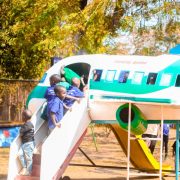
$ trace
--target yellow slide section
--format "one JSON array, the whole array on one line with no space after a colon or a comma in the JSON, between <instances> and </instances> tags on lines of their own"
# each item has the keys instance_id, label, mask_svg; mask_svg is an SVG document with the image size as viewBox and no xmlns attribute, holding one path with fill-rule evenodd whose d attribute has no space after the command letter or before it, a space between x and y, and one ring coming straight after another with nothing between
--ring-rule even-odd
<instances>
[{"instance_id":1,"label":"yellow slide section","mask_svg":"<svg viewBox=\"0 0 180 180\"><path fill-rule=\"evenodd\" d=\"M157 161L152 154L143 139L139 140L135 139L130 141L130 159L132 164L135 168L140 169L145 171L158 170L160 169L160 163L158 162ZM124 152L127 156L128 136L128 132L124 130L117 124L111 124L111 128L113 131L116 137ZM171 170L171 166L167 165L163 165L162 170ZM141 136L136 136L137 138Z\"/></svg>"}]
</instances>

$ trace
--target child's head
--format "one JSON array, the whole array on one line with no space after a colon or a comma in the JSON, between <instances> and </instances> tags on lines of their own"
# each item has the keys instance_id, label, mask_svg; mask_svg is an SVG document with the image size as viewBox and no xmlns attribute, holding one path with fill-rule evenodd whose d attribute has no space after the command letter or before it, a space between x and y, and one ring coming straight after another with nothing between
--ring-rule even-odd
<instances>
[{"instance_id":1,"label":"child's head","mask_svg":"<svg viewBox=\"0 0 180 180\"><path fill-rule=\"evenodd\" d=\"M30 110L26 109L24 110L23 110L22 114L22 118L24 122L25 122L31 119L32 115L32 112Z\"/></svg>"},{"instance_id":2,"label":"child's head","mask_svg":"<svg viewBox=\"0 0 180 180\"><path fill-rule=\"evenodd\" d=\"M50 84L51 86L56 84L61 81L61 78L59 74L53 74L50 78Z\"/></svg>"},{"instance_id":3,"label":"child's head","mask_svg":"<svg viewBox=\"0 0 180 180\"><path fill-rule=\"evenodd\" d=\"M65 99L66 95L66 88L62 86L57 86L59 85L55 86L54 91L57 97L58 96L61 100Z\"/></svg>"},{"instance_id":4,"label":"child's head","mask_svg":"<svg viewBox=\"0 0 180 180\"><path fill-rule=\"evenodd\" d=\"M75 78L72 78L72 85L79 88L80 86L80 79L77 78L77 77L73 77Z\"/></svg>"}]
</instances>

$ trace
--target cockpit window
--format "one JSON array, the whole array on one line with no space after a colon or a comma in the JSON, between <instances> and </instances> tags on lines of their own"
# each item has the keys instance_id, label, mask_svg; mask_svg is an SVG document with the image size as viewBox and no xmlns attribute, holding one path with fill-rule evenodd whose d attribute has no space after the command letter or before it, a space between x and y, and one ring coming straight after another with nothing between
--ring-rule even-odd
<instances>
[{"instance_id":1,"label":"cockpit window","mask_svg":"<svg viewBox=\"0 0 180 180\"><path fill-rule=\"evenodd\" d=\"M118 82L121 83L126 83L129 75L129 71L123 71L125 70L121 71L119 77Z\"/></svg>"},{"instance_id":2,"label":"cockpit window","mask_svg":"<svg viewBox=\"0 0 180 180\"><path fill-rule=\"evenodd\" d=\"M180 74L178 74L176 81L175 87L180 87Z\"/></svg>"},{"instance_id":3,"label":"cockpit window","mask_svg":"<svg viewBox=\"0 0 180 180\"><path fill-rule=\"evenodd\" d=\"M100 81L102 73L103 70L98 69L94 69L93 72L93 80L96 81Z\"/></svg>"},{"instance_id":4,"label":"cockpit window","mask_svg":"<svg viewBox=\"0 0 180 180\"><path fill-rule=\"evenodd\" d=\"M157 75L157 73L149 73L147 81L147 84L152 85L154 85L156 81Z\"/></svg>"},{"instance_id":5,"label":"cockpit window","mask_svg":"<svg viewBox=\"0 0 180 180\"><path fill-rule=\"evenodd\" d=\"M108 70L106 76L106 81L109 82L113 82L116 72L115 70Z\"/></svg>"}]
</instances>

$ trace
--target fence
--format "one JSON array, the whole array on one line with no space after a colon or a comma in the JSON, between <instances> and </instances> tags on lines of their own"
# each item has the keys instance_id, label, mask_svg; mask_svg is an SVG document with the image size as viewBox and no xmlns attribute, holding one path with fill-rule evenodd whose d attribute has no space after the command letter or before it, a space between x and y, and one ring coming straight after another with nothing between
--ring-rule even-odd
<instances>
[{"instance_id":1,"label":"fence","mask_svg":"<svg viewBox=\"0 0 180 180\"><path fill-rule=\"evenodd\" d=\"M21 114L23 109L24 109L28 95L35 86L37 85L38 81L32 80L14 80L0 79L0 122L21 122L22 120Z\"/></svg>"}]
</instances>

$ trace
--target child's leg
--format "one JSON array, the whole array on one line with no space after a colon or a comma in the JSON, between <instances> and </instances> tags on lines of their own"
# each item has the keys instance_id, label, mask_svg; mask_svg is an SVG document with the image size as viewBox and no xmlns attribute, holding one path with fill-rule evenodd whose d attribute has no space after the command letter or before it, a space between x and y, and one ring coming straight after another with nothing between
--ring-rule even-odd
<instances>
[{"instance_id":1,"label":"child's leg","mask_svg":"<svg viewBox=\"0 0 180 180\"><path fill-rule=\"evenodd\" d=\"M152 154L153 154L156 144L156 140L151 140L150 147L149 148ZM151 138L157 138L157 136L155 135L151 135Z\"/></svg>"},{"instance_id":2,"label":"child's leg","mask_svg":"<svg viewBox=\"0 0 180 180\"><path fill-rule=\"evenodd\" d=\"M176 141L175 140L172 146L173 150L172 151L172 156L175 156L176 145Z\"/></svg>"},{"instance_id":3,"label":"child's leg","mask_svg":"<svg viewBox=\"0 0 180 180\"><path fill-rule=\"evenodd\" d=\"M165 139L165 157L167 157L168 153L168 136L166 136Z\"/></svg>"},{"instance_id":4,"label":"child's leg","mask_svg":"<svg viewBox=\"0 0 180 180\"><path fill-rule=\"evenodd\" d=\"M23 145L25 145L24 148L24 152L27 164L27 169L30 174L32 170L32 166L33 160L32 161L33 156L34 146L34 142L28 142Z\"/></svg>"},{"instance_id":5,"label":"child's leg","mask_svg":"<svg viewBox=\"0 0 180 180\"><path fill-rule=\"evenodd\" d=\"M21 164L23 168L26 168L26 162L24 154L24 144L22 144L20 150L19 148L18 156L20 160Z\"/></svg>"},{"instance_id":6,"label":"child's leg","mask_svg":"<svg viewBox=\"0 0 180 180\"><path fill-rule=\"evenodd\" d=\"M48 131L48 135L52 134L51 133L54 129L55 128L49 128Z\"/></svg>"}]
</instances>

